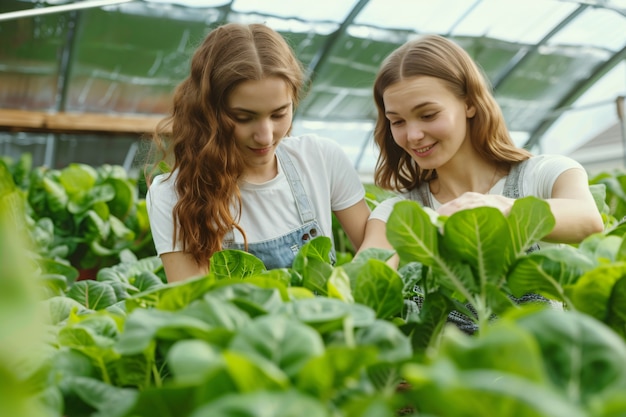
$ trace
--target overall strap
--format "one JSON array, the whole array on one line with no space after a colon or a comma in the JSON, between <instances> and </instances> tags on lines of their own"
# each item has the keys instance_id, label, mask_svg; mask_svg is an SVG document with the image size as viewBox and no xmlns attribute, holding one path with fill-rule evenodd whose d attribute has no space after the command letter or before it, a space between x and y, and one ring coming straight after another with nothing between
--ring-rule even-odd
<instances>
[{"instance_id":1,"label":"overall strap","mask_svg":"<svg viewBox=\"0 0 626 417\"><path fill-rule=\"evenodd\" d=\"M525 161L512 165L509 173L505 181L504 188L502 194L505 197L517 199L524 196L521 193L523 177L524 170L526 166Z\"/></svg>"},{"instance_id":2,"label":"overall strap","mask_svg":"<svg viewBox=\"0 0 626 417\"><path fill-rule=\"evenodd\" d=\"M424 207L433 208L433 204L431 199L431 195L429 191L429 187L428 182L423 182L417 187L409 191L408 196L409 200L415 201L419 203Z\"/></svg>"},{"instance_id":3,"label":"overall strap","mask_svg":"<svg viewBox=\"0 0 626 417\"><path fill-rule=\"evenodd\" d=\"M502 194L505 197L517 199L523 196L521 191L522 189L523 176L526 165L524 161L519 163L512 165L509 173L505 181L504 188ZM409 192L409 198L420 203L424 206L432 208L433 206L430 193L428 187L428 183L424 182Z\"/></svg>"},{"instance_id":4,"label":"overall strap","mask_svg":"<svg viewBox=\"0 0 626 417\"><path fill-rule=\"evenodd\" d=\"M305 190L299 175L294 165L292 160L282 146L279 145L276 150L277 157L283 169L296 203L297 208L302 224L305 224L316 219L312 209L313 206Z\"/></svg>"},{"instance_id":5,"label":"overall strap","mask_svg":"<svg viewBox=\"0 0 626 417\"><path fill-rule=\"evenodd\" d=\"M511 166L510 171L506 179L502 195L509 198L517 199L523 197L522 190L522 181L523 183L525 169L527 165L525 160ZM539 243L535 243L526 250L526 253L530 253L539 250L541 246Z\"/></svg>"}]
</instances>

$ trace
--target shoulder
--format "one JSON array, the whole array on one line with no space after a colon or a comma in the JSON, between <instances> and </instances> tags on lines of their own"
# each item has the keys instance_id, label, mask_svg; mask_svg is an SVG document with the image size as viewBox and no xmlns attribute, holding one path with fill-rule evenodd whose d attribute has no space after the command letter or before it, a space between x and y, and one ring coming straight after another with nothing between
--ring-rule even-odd
<instances>
[{"instance_id":1,"label":"shoulder","mask_svg":"<svg viewBox=\"0 0 626 417\"><path fill-rule=\"evenodd\" d=\"M578 168L583 169L582 165L574 159L563 155L551 154L539 154L541 155L536 155L522 162L526 169L542 171L546 169L550 171L557 170L563 171L572 168Z\"/></svg>"},{"instance_id":2,"label":"shoulder","mask_svg":"<svg viewBox=\"0 0 626 417\"><path fill-rule=\"evenodd\" d=\"M585 171L581 164L573 159L563 155L542 154L534 156L523 162L521 166L523 170L521 174L522 176L522 195L533 195L542 198L550 198L554 185L561 174L570 169L578 169Z\"/></svg>"},{"instance_id":3,"label":"shoulder","mask_svg":"<svg viewBox=\"0 0 626 417\"><path fill-rule=\"evenodd\" d=\"M155 200L170 200L177 195L175 186L176 176L176 172L171 175L167 174L162 174L155 176L150 185L147 192L148 204Z\"/></svg>"},{"instance_id":4,"label":"shoulder","mask_svg":"<svg viewBox=\"0 0 626 417\"><path fill-rule=\"evenodd\" d=\"M292 136L284 138L281 143L284 149L291 153L293 152L314 151L320 151L324 152L328 151L341 150L340 145L335 141L328 138L312 134L304 134L306 135Z\"/></svg>"}]
</instances>

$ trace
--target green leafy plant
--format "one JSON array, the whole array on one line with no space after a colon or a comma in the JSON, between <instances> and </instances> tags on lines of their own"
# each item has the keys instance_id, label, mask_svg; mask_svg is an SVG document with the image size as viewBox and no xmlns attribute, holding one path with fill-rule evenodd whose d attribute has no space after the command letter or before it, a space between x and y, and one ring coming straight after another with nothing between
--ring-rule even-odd
<instances>
[{"instance_id":1,"label":"green leafy plant","mask_svg":"<svg viewBox=\"0 0 626 417\"><path fill-rule=\"evenodd\" d=\"M27 199L34 226L34 234L45 246L55 248L47 255L67 259L79 270L93 269L94 273L100 268L117 264L120 260L120 253L125 250L129 250L139 257L154 255L154 251L147 213L144 200L138 198L136 181L128 177L126 172L119 166L104 165L96 169L84 164L71 164L60 171L41 167L31 171Z\"/></svg>"}]
</instances>

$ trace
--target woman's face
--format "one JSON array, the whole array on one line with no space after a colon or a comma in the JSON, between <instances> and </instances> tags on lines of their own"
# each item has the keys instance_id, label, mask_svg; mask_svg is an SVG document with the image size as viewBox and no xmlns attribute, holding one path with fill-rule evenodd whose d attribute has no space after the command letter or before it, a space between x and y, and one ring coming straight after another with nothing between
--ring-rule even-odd
<instances>
[{"instance_id":1,"label":"woman's face","mask_svg":"<svg viewBox=\"0 0 626 417\"><path fill-rule=\"evenodd\" d=\"M424 76L416 76L391 85L383 92L383 99L386 116L390 123L391 132L395 142L409 154L422 169L436 169L444 165L457 155L471 148L467 126L467 119L473 117L476 109L467 105L465 101L460 99L453 94L442 80L434 77Z\"/></svg>"},{"instance_id":2,"label":"woman's face","mask_svg":"<svg viewBox=\"0 0 626 417\"><path fill-rule=\"evenodd\" d=\"M261 168L265 165L274 163L275 148L287 134L291 127L293 115L293 99L289 85L280 77L269 77L258 81L254 80L245 81L235 87L228 99L229 113L235 124L234 137L247 165L251 167Z\"/></svg>"}]
</instances>

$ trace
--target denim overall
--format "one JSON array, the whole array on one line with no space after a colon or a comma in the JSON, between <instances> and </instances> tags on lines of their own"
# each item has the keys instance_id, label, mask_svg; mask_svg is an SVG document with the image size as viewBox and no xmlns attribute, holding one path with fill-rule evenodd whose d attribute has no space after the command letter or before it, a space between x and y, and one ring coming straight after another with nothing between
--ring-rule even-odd
<instances>
[{"instance_id":1,"label":"denim overall","mask_svg":"<svg viewBox=\"0 0 626 417\"><path fill-rule=\"evenodd\" d=\"M325 235L315 217L312 204L304 189L302 182L290 157L279 145L276 152L293 195L302 225L284 235L271 239L248 244L248 252L262 260L268 270L279 268L291 268L295 256L302 246L314 237ZM234 249L245 250L244 244L231 242L224 244L224 249ZM333 248L330 254L331 263L335 264L336 256ZM277 223L282 219L275 219Z\"/></svg>"},{"instance_id":2,"label":"denim overall","mask_svg":"<svg viewBox=\"0 0 626 417\"><path fill-rule=\"evenodd\" d=\"M527 161L523 161L512 166L505 182L502 194L503 196L516 199L523 197L521 190L521 186L523 179ZM465 315L456 311L452 311L448 316L447 321L456 325L459 329L468 334L473 334L479 328L471 319ZM431 195L428 191L428 183L423 183L417 188L411 191L409 198L425 206L432 208L433 206ZM549 304L549 300L538 294L530 293L517 298L509 294L509 298L517 304L521 304L530 302L545 303ZM527 249L526 254L540 249L539 244L535 243L534 245ZM414 300L418 305L421 310L423 301L422 296L416 296ZM474 308L469 303L465 306L476 315ZM497 318L492 315L491 319Z\"/></svg>"}]
</instances>

